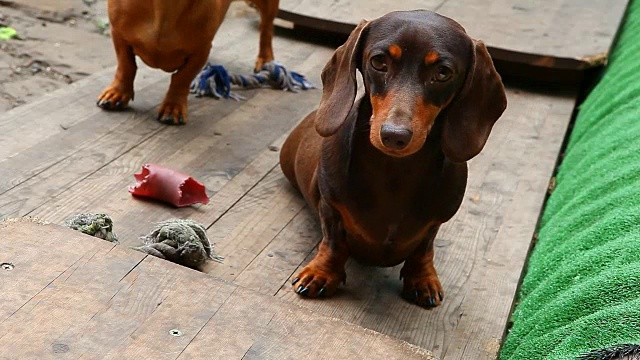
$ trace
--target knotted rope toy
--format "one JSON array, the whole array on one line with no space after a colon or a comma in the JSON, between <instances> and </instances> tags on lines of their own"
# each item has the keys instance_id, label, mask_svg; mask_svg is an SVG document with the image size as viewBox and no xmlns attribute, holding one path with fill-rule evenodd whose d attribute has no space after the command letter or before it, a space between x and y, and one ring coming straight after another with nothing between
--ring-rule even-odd
<instances>
[{"instance_id":1,"label":"knotted rope toy","mask_svg":"<svg viewBox=\"0 0 640 360\"><path fill-rule=\"evenodd\" d=\"M204 226L192 220L175 218L164 221L158 224L150 234L143 238L144 245L133 249L192 268L197 268L202 265L209 259L221 262L223 258L214 254Z\"/></svg>"},{"instance_id":2,"label":"knotted rope toy","mask_svg":"<svg viewBox=\"0 0 640 360\"><path fill-rule=\"evenodd\" d=\"M296 92L300 89L305 90L317 88L304 77L304 76L288 69L284 66L275 61L264 64L259 72L251 75L245 75L229 73L222 65L213 65L209 61L192 82L189 90L198 97L207 96L213 97L216 99L226 98L231 98L237 101L245 99L243 97L230 91L232 84L248 89L255 88L269 87L286 91Z\"/></svg>"},{"instance_id":3,"label":"knotted rope toy","mask_svg":"<svg viewBox=\"0 0 640 360\"><path fill-rule=\"evenodd\" d=\"M115 243L118 243L117 235L113 231L113 224L112 220L108 215L101 213L96 214L90 213L83 213L75 215L71 218L64 221L64 226L81 232L85 234Z\"/></svg>"}]
</instances>

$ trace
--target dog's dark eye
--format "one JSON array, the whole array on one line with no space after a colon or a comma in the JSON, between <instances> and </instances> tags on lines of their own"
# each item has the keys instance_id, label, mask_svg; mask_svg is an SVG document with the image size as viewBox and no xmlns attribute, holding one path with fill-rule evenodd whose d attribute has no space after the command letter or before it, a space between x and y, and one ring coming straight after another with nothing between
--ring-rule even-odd
<instances>
[{"instance_id":1,"label":"dog's dark eye","mask_svg":"<svg viewBox=\"0 0 640 360\"><path fill-rule=\"evenodd\" d=\"M438 70L434 77L433 81L443 82L448 81L453 75L453 71L449 68L445 66L441 66Z\"/></svg>"},{"instance_id":2,"label":"dog's dark eye","mask_svg":"<svg viewBox=\"0 0 640 360\"><path fill-rule=\"evenodd\" d=\"M387 68L386 59L384 55L379 55L372 57L370 61L372 67L376 70L382 72L386 72Z\"/></svg>"}]
</instances>

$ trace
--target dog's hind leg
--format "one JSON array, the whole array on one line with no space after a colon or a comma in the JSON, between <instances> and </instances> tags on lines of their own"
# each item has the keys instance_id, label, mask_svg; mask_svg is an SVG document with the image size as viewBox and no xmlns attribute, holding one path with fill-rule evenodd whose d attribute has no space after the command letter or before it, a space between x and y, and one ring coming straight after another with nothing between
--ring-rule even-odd
<instances>
[{"instance_id":1,"label":"dog's hind leg","mask_svg":"<svg viewBox=\"0 0 640 360\"><path fill-rule=\"evenodd\" d=\"M125 108L129 102L134 96L134 81L137 69L135 58L132 48L126 42L126 41L116 34L112 34L112 39L116 54L117 60L117 69L113 81L101 94L98 99L97 105L102 108L108 110L117 110Z\"/></svg>"},{"instance_id":2,"label":"dog's hind leg","mask_svg":"<svg viewBox=\"0 0 640 360\"><path fill-rule=\"evenodd\" d=\"M274 60L273 48L272 47L272 42L274 31L274 20L277 14L279 6L279 0L249 0L258 10L260 14L260 32L259 53L255 65L255 70L256 72L260 71L264 63L270 62Z\"/></svg>"}]
</instances>

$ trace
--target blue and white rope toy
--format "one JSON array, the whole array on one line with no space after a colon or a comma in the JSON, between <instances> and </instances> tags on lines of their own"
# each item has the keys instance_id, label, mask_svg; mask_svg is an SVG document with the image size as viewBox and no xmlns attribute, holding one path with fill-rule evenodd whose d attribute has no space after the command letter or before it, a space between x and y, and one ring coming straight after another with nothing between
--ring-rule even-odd
<instances>
[{"instance_id":1,"label":"blue and white rope toy","mask_svg":"<svg viewBox=\"0 0 640 360\"><path fill-rule=\"evenodd\" d=\"M190 88L191 93L195 93L197 97L208 96L218 99L225 98L231 98L238 101L245 98L231 91L232 84L248 89L255 88L269 87L286 91L296 92L300 89L304 90L317 88L302 75L289 69L275 61L264 64L260 71L251 75L245 75L229 73L222 65L213 65L209 61L192 82Z\"/></svg>"}]
</instances>

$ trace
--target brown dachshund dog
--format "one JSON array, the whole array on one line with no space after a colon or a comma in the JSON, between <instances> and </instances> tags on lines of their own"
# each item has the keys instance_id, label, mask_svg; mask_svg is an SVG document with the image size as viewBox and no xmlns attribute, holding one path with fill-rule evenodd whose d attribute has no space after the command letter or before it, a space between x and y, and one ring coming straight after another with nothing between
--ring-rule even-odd
<instances>
[{"instance_id":1,"label":"brown dachshund dog","mask_svg":"<svg viewBox=\"0 0 640 360\"><path fill-rule=\"evenodd\" d=\"M404 262L400 275L404 280L403 297L423 307L437 307L443 299L443 292L434 264L434 239L440 226L456 213L462 203L467 181L467 162L482 150L495 123L506 108L507 102L504 86L483 43L471 39L457 22L429 11L391 12L371 22L362 21L342 46L338 48L322 72L323 92L319 108L307 116L292 132L283 146L280 157L281 167L288 180L301 191L309 205L318 211L323 235L316 257L293 279L294 291L306 297L331 296L346 278L345 263L351 257L370 266L393 266ZM363 75L365 94L354 104L357 88L356 69Z\"/></svg>"},{"instance_id":2,"label":"brown dachshund dog","mask_svg":"<svg viewBox=\"0 0 640 360\"><path fill-rule=\"evenodd\" d=\"M114 81L100 94L97 105L106 110L123 109L134 96L134 80L137 69L135 55L139 56L147 65L172 73L171 84L159 109L158 118L161 122L171 124L183 124L187 122L187 99L191 82L207 62L213 39L225 16L232 0L108 0L108 8L112 37L118 63ZM258 71L263 64L274 59L272 48L273 22L278 10L279 0L246 0L260 11L260 41L259 52L255 66Z\"/></svg>"}]
</instances>

